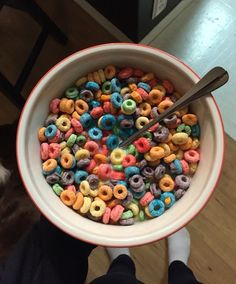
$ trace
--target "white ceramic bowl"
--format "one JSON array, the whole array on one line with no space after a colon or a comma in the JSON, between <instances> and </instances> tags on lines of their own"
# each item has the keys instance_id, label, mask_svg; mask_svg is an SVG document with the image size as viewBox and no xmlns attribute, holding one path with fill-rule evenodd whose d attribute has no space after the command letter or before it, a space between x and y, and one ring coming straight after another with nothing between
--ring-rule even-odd
<instances>
[{"instance_id":1,"label":"white ceramic bowl","mask_svg":"<svg viewBox=\"0 0 236 284\"><path fill-rule=\"evenodd\" d=\"M224 134L222 120L216 104L212 97L208 97L194 103L192 108L199 118L201 129L201 160L197 171L192 180L191 185L184 197L160 217L143 222L138 222L131 226L122 226L106 225L92 221L83 217L64 205L47 184L42 174L41 163L39 152L39 143L37 137L37 131L42 125L48 113L49 100L61 95L65 89L73 84L75 80L88 73L104 67L109 64L137 67L149 72L154 72L160 78L170 79L178 91L183 93L199 80L199 76L185 64L178 59L160 50L145 46L134 44L112 43L88 48L73 54L60 62L45 74L32 91L23 109L18 126L17 141L17 156L19 170L26 189L38 209L55 225L67 233L79 239L92 243L107 246L136 246L156 241L169 235L178 230L194 218L204 207L214 191L221 172L224 152Z\"/></svg>"}]
</instances>

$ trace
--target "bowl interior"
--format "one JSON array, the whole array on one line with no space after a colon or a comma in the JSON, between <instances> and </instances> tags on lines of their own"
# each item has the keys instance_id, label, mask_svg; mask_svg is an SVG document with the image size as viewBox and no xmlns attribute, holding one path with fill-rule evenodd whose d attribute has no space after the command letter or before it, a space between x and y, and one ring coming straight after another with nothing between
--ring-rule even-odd
<instances>
[{"instance_id":1,"label":"bowl interior","mask_svg":"<svg viewBox=\"0 0 236 284\"><path fill-rule=\"evenodd\" d=\"M39 143L37 137L37 129L42 126L48 112L49 103L52 98L60 97L66 88L72 85L78 78L109 64L113 64L121 67L126 66L138 67L147 72L154 72L159 78L170 79L178 91L182 93L188 90L194 83L198 81L198 77L186 66L175 58L155 49L137 45L127 44L109 44L90 48L74 54L59 63L41 79L32 92L23 110L19 124L17 142L18 164L25 186L33 200L43 214L56 225L66 232L85 241L102 245L117 246L131 246L143 244L160 239L174 232L191 220L205 205L213 191L221 170L223 155L224 144L222 123L216 106L211 95L192 104L192 111L198 115L201 128L201 160L197 171L193 178L192 183L184 197L160 217L140 223L136 223L132 226L118 226L101 224L82 217L69 208L65 206L53 192L41 173L41 162L39 154Z\"/></svg>"}]
</instances>

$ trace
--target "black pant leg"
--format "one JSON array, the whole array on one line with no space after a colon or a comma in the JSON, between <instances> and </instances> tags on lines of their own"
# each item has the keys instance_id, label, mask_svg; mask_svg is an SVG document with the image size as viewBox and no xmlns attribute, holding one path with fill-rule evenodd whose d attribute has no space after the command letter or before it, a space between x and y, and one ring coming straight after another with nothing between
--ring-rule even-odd
<instances>
[{"instance_id":1,"label":"black pant leg","mask_svg":"<svg viewBox=\"0 0 236 284\"><path fill-rule=\"evenodd\" d=\"M171 284L200 284L200 282L198 282L190 268L187 267L183 262L179 261L173 261L170 265L168 271L168 283Z\"/></svg>"},{"instance_id":2,"label":"black pant leg","mask_svg":"<svg viewBox=\"0 0 236 284\"><path fill-rule=\"evenodd\" d=\"M45 284L49 284L79 283L83 284L87 276L88 264L88 257L92 250L95 246L83 242L73 238L58 229L42 217L39 223L35 224L31 230L16 244L15 248L5 263L2 279L2 283L7 284Z\"/></svg>"},{"instance_id":3,"label":"black pant leg","mask_svg":"<svg viewBox=\"0 0 236 284\"><path fill-rule=\"evenodd\" d=\"M92 281L91 284L120 284L124 283L127 284L141 284L142 282L138 280L137 279L135 275L136 269L135 270L135 265L132 259L127 255L121 255L115 259L111 264L108 270L107 274L97 278Z\"/></svg>"}]
</instances>

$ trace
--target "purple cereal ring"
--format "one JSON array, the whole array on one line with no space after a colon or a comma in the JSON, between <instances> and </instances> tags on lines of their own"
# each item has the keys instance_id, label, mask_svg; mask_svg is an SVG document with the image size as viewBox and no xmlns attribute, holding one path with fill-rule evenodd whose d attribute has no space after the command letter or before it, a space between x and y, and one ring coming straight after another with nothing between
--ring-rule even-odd
<instances>
[{"instance_id":1,"label":"purple cereal ring","mask_svg":"<svg viewBox=\"0 0 236 284\"><path fill-rule=\"evenodd\" d=\"M163 165L161 164L157 166L154 172L154 177L157 179L161 179L163 177L166 172L166 167Z\"/></svg>"},{"instance_id":2,"label":"purple cereal ring","mask_svg":"<svg viewBox=\"0 0 236 284\"><path fill-rule=\"evenodd\" d=\"M174 192L174 194L177 200L181 198L182 198L182 197L185 193L186 191L183 189L180 188L178 189Z\"/></svg>"},{"instance_id":3,"label":"purple cereal ring","mask_svg":"<svg viewBox=\"0 0 236 284\"><path fill-rule=\"evenodd\" d=\"M189 188L191 180L188 176L184 175L179 175L175 177L175 183L177 187L185 190Z\"/></svg>"},{"instance_id":4,"label":"purple cereal ring","mask_svg":"<svg viewBox=\"0 0 236 284\"><path fill-rule=\"evenodd\" d=\"M138 165L139 169L141 170L145 167L147 166L147 162L146 159L144 159L140 161Z\"/></svg>"},{"instance_id":5,"label":"purple cereal ring","mask_svg":"<svg viewBox=\"0 0 236 284\"><path fill-rule=\"evenodd\" d=\"M162 191L161 193L161 189L158 188L156 184L157 183L152 183L150 186L150 191L154 196L156 198L160 198Z\"/></svg>"},{"instance_id":6,"label":"purple cereal ring","mask_svg":"<svg viewBox=\"0 0 236 284\"><path fill-rule=\"evenodd\" d=\"M145 183L144 183L139 187L135 187L135 188L130 186L133 191L133 192L137 193L141 193L141 192L145 191Z\"/></svg>"},{"instance_id":7,"label":"purple cereal ring","mask_svg":"<svg viewBox=\"0 0 236 284\"><path fill-rule=\"evenodd\" d=\"M80 169L85 167L89 165L90 163L90 159L86 158L84 159L82 159L77 162L77 168Z\"/></svg>"},{"instance_id":8,"label":"purple cereal ring","mask_svg":"<svg viewBox=\"0 0 236 284\"><path fill-rule=\"evenodd\" d=\"M51 124L55 124L56 120L57 120L58 116L57 114L50 114L46 119L44 123L45 128L46 127L50 125Z\"/></svg>"},{"instance_id":9,"label":"purple cereal ring","mask_svg":"<svg viewBox=\"0 0 236 284\"><path fill-rule=\"evenodd\" d=\"M74 172L72 171L65 171L61 176L60 184L63 185L70 185L74 183Z\"/></svg>"},{"instance_id":10,"label":"purple cereal ring","mask_svg":"<svg viewBox=\"0 0 236 284\"><path fill-rule=\"evenodd\" d=\"M151 111L151 114L150 114L152 118L154 118L158 116L159 116L158 108L157 107L153 107Z\"/></svg>"},{"instance_id":11,"label":"purple cereal ring","mask_svg":"<svg viewBox=\"0 0 236 284\"><path fill-rule=\"evenodd\" d=\"M129 225L130 225L134 224L134 218L131 218L127 219L119 220L119 224L122 225L126 225L124 226Z\"/></svg>"},{"instance_id":12,"label":"purple cereal ring","mask_svg":"<svg viewBox=\"0 0 236 284\"><path fill-rule=\"evenodd\" d=\"M160 127L153 133L154 137L154 140L157 142L163 142L168 138L169 134L169 129L165 127Z\"/></svg>"},{"instance_id":13,"label":"purple cereal ring","mask_svg":"<svg viewBox=\"0 0 236 284\"><path fill-rule=\"evenodd\" d=\"M91 189L93 190L98 188L99 180L98 176L94 174L90 174L92 175L89 175L86 179L89 183Z\"/></svg>"},{"instance_id":14,"label":"purple cereal ring","mask_svg":"<svg viewBox=\"0 0 236 284\"><path fill-rule=\"evenodd\" d=\"M61 176L57 173L52 173L54 174L49 174L51 175L46 176L46 180L48 184L54 184L60 182Z\"/></svg>"},{"instance_id":15,"label":"purple cereal ring","mask_svg":"<svg viewBox=\"0 0 236 284\"><path fill-rule=\"evenodd\" d=\"M163 119L165 120L163 120L166 125L168 126L169 125L176 124L177 120L177 118L176 114L171 114L169 117L165 118Z\"/></svg>"},{"instance_id":16,"label":"purple cereal ring","mask_svg":"<svg viewBox=\"0 0 236 284\"><path fill-rule=\"evenodd\" d=\"M129 179L130 186L133 188L140 188L144 183L143 179L140 175L136 174L137 175L134 175L130 178Z\"/></svg>"},{"instance_id":17,"label":"purple cereal ring","mask_svg":"<svg viewBox=\"0 0 236 284\"><path fill-rule=\"evenodd\" d=\"M93 95L92 91L88 90L89 89L85 89L80 91L80 95L81 99L87 102L89 102L93 99L94 95Z\"/></svg>"},{"instance_id":18,"label":"purple cereal ring","mask_svg":"<svg viewBox=\"0 0 236 284\"><path fill-rule=\"evenodd\" d=\"M147 167L143 168L142 172L141 172L144 177L149 178L153 178L154 174L154 170L150 167Z\"/></svg>"},{"instance_id":19,"label":"purple cereal ring","mask_svg":"<svg viewBox=\"0 0 236 284\"><path fill-rule=\"evenodd\" d=\"M126 198L121 201L121 204L124 206L126 206L132 202L133 198L133 194L129 191L128 192Z\"/></svg>"},{"instance_id":20,"label":"purple cereal ring","mask_svg":"<svg viewBox=\"0 0 236 284\"><path fill-rule=\"evenodd\" d=\"M79 145L75 144L72 146L72 151L74 155L75 155L78 150L80 149Z\"/></svg>"},{"instance_id":21,"label":"purple cereal ring","mask_svg":"<svg viewBox=\"0 0 236 284\"><path fill-rule=\"evenodd\" d=\"M138 78L136 77L130 77L126 79L126 83L129 84L135 83L135 85L138 81Z\"/></svg>"},{"instance_id":22,"label":"purple cereal ring","mask_svg":"<svg viewBox=\"0 0 236 284\"><path fill-rule=\"evenodd\" d=\"M131 96L131 94L130 93L126 93L123 97L123 101L124 101L130 98Z\"/></svg>"},{"instance_id":23,"label":"purple cereal ring","mask_svg":"<svg viewBox=\"0 0 236 284\"><path fill-rule=\"evenodd\" d=\"M120 124L121 128L126 128L124 129L131 128L132 128L134 124L134 121L130 119L125 119L123 120L122 120Z\"/></svg>"}]
</instances>

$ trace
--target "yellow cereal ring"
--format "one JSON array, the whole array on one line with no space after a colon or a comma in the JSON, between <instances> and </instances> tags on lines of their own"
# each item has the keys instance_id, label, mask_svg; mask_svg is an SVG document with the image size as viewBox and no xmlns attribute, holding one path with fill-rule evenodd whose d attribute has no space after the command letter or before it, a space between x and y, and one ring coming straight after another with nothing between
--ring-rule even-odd
<instances>
[{"instance_id":1,"label":"yellow cereal ring","mask_svg":"<svg viewBox=\"0 0 236 284\"><path fill-rule=\"evenodd\" d=\"M186 150L187 150L191 148L192 144L192 138L190 137L188 137L188 139L186 143L179 146L181 148L179 149Z\"/></svg>"},{"instance_id":2,"label":"yellow cereal ring","mask_svg":"<svg viewBox=\"0 0 236 284\"><path fill-rule=\"evenodd\" d=\"M165 152L163 148L158 146L154 146L156 147L152 147L150 150L150 155L151 159L155 160L163 158L165 156Z\"/></svg>"},{"instance_id":3,"label":"yellow cereal ring","mask_svg":"<svg viewBox=\"0 0 236 284\"><path fill-rule=\"evenodd\" d=\"M181 160L183 159L184 154L183 150L179 149L178 150L176 153L176 159Z\"/></svg>"},{"instance_id":4,"label":"yellow cereal ring","mask_svg":"<svg viewBox=\"0 0 236 284\"><path fill-rule=\"evenodd\" d=\"M172 191L174 189L174 185L175 185L173 180L170 176L166 175L164 175L159 181L159 185L160 189L166 192L168 191Z\"/></svg>"},{"instance_id":5,"label":"yellow cereal ring","mask_svg":"<svg viewBox=\"0 0 236 284\"><path fill-rule=\"evenodd\" d=\"M83 203L83 198L84 200L83 194L81 192L77 192L79 193L76 193L76 199L72 207L73 207L74 210L78 210L82 207Z\"/></svg>"},{"instance_id":6,"label":"yellow cereal ring","mask_svg":"<svg viewBox=\"0 0 236 284\"><path fill-rule=\"evenodd\" d=\"M200 145L200 142L198 138L193 138L192 142L191 149L195 149L193 150L197 149Z\"/></svg>"},{"instance_id":7,"label":"yellow cereal ring","mask_svg":"<svg viewBox=\"0 0 236 284\"><path fill-rule=\"evenodd\" d=\"M64 154L62 154L61 157L61 164L64 169L70 169L72 167L74 160L74 158L72 154L66 153Z\"/></svg>"},{"instance_id":8,"label":"yellow cereal ring","mask_svg":"<svg viewBox=\"0 0 236 284\"><path fill-rule=\"evenodd\" d=\"M100 198L105 201L111 200L111 199L113 195L113 193L111 187L107 185L101 185L98 190L98 194L99 198Z\"/></svg>"},{"instance_id":9,"label":"yellow cereal ring","mask_svg":"<svg viewBox=\"0 0 236 284\"><path fill-rule=\"evenodd\" d=\"M104 201L100 200L96 200L92 202L89 210L91 215L95 217L100 217L104 214L106 209L106 205Z\"/></svg>"},{"instance_id":10,"label":"yellow cereal ring","mask_svg":"<svg viewBox=\"0 0 236 284\"><path fill-rule=\"evenodd\" d=\"M198 165L198 163L190 163L189 166L189 174L192 175L196 172Z\"/></svg>"},{"instance_id":11,"label":"yellow cereal ring","mask_svg":"<svg viewBox=\"0 0 236 284\"><path fill-rule=\"evenodd\" d=\"M164 157L164 159L163 159L165 163L169 163L173 162L176 158L176 155L175 154L171 154L168 156Z\"/></svg>"},{"instance_id":12,"label":"yellow cereal ring","mask_svg":"<svg viewBox=\"0 0 236 284\"><path fill-rule=\"evenodd\" d=\"M83 100L81 99L77 100L75 102L75 108L76 112L80 115L85 114L83 113L88 112L89 108L88 104Z\"/></svg>"},{"instance_id":13,"label":"yellow cereal ring","mask_svg":"<svg viewBox=\"0 0 236 284\"><path fill-rule=\"evenodd\" d=\"M146 216L150 218L153 218L151 214L150 213L149 208L147 205L144 209Z\"/></svg>"},{"instance_id":14,"label":"yellow cereal ring","mask_svg":"<svg viewBox=\"0 0 236 284\"><path fill-rule=\"evenodd\" d=\"M83 204L79 211L83 214L87 213L89 211L92 201L90 197L84 197L83 202Z\"/></svg>"},{"instance_id":15,"label":"yellow cereal ring","mask_svg":"<svg viewBox=\"0 0 236 284\"><path fill-rule=\"evenodd\" d=\"M172 142L177 145L181 145L186 143L188 140L188 135L186 133L182 132L178 133L175 133L172 137Z\"/></svg>"},{"instance_id":16,"label":"yellow cereal ring","mask_svg":"<svg viewBox=\"0 0 236 284\"><path fill-rule=\"evenodd\" d=\"M133 202L130 203L130 204L126 206L127 208L131 210L134 216L137 216L139 212L139 208L138 205Z\"/></svg>"},{"instance_id":17,"label":"yellow cereal ring","mask_svg":"<svg viewBox=\"0 0 236 284\"><path fill-rule=\"evenodd\" d=\"M38 134L38 138L40 142L44 142L48 140L47 139L45 135L44 135L46 127L45 129L45 127L41 127L40 129L39 127Z\"/></svg>"},{"instance_id":18,"label":"yellow cereal ring","mask_svg":"<svg viewBox=\"0 0 236 284\"><path fill-rule=\"evenodd\" d=\"M45 161L42 166L43 170L43 171L48 172L50 172L54 170L57 166L57 161L54 159L49 159Z\"/></svg>"},{"instance_id":19,"label":"yellow cereal ring","mask_svg":"<svg viewBox=\"0 0 236 284\"><path fill-rule=\"evenodd\" d=\"M140 115L143 116L149 116L149 115L151 111L151 105L149 103L145 102L139 105Z\"/></svg>"},{"instance_id":20,"label":"yellow cereal ring","mask_svg":"<svg viewBox=\"0 0 236 284\"><path fill-rule=\"evenodd\" d=\"M90 190L90 195L91 197L95 197L98 196L98 189L94 189L96 190Z\"/></svg>"},{"instance_id":21,"label":"yellow cereal ring","mask_svg":"<svg viewBox=\"0 0 236 284\"><path fill-rule=\"evenodd\" d=\"M128 193L126 186L125 186L121 184L117 184L113 189L113 193L116 198L121 200L125 199Z\"/></svg>"},{"instance_id":22,"label":"yellow cereal ring","mask_svg":"<svg viewBox=\"0 0 236 284\"><path fill-rule=\"evenodd\" d=\"M122 164L122 162L125 156L126 156L126 152L123 150L119 148L117 148L113 150L110 155L110 159L112 163L112 164L117 165Z\"/></svg>"},{"instance_id":23,"label":"yellow cereal ring","mask_svg":"<svg viewBox=\"0 0 236 284\"><path fill-rule=\"evenodd\" d=\"M166 157L170 155L171 154L171 150L168 144L166 143L160 143L159 146L160 147L164 149L164 156Z\"/></svg>"},{"instance_id":24,"label":"yellow cereal ring","mask_svg":"<svg viewBox=\"0 0 236 284\"><path fill-rule=\"evenodd\" d=\"M137 118L135 122L135 125L137 129L142 129L145 125L149 123L149 119L146 117L142 116L138 118Z\"/></svg>"},{"instance_id":25,"label":"yellow cereal ring","mask_svg":"<svg viewBox=\"0 0 236 284\"><path fill-rule=\"evenodd\" d=\"M62 98L60 101L59 107L60 111L66 113L70 114L73 113L74 109L74 101L71 99Z\"/></svg>"},{"instance_id":26,"label":"yellow cereal ring","mask_svg":"<svg viewBox=\"0 0 236 284\"><path fill-rule=\"evenodd\" d=\"M88 73L87 77L87 81L94 81L93 74L92 73Z\"/></svg>"},{"instance_id":27,"label":"yellow cereal ring","mask_svg":"<svg viewBox=\"0 0 236 284\"><path fill-rule=\"evenodd\" d=\"M70 154L71 153L71 149L67 146L66 147L62 149L61 154L61 155L66 154Z\"/></svg>"},{"instance_id":28,"label":"yellow cereal ring","mask_svg":"<svg viewBox=\"0 0 236 284\"><path fill-rule=\"evenodd\" d=\"M56 125L59 130L63 132L64 132L68 131L71 127L71 123L69 119L65 117L60 116L56 121Z\"/></svg>"},{"instance_id":29,"label":"yellow cereal ring","mask_svg":"<svg viewBox=\"0 0 236 284\"><path fill-rule=\"evenodd\" d=\"M76 86L79 87L86 83L87 81L87 77L84 76L84 77L79 78L75 83Z\"/></svg>"},{"instance_id":30,"label":"yellow cereal ring","mask_svg":"<svg viewBox=\"0 0 236 284\"><path fill-rule=\"evenodd\" d=\"M66 205L68 206L72 206L76 200L76 196L74 192L71 190L67 190L69 189L62 191L61 195L60 196L61 201Z\"/></svg>"},{"instance_id":31,"label":"yellow cereal ring","mask_svg":"<svg viewBox=\"0 0 236 284\"><path fill-rule=\"evenodd\" d=\"M106 79L103 69L99 69L98 72L100 79L102 83L106 81Z\"/></svg>"},{"instance_id":32,"label":"yellow cereal ring","mask_svg":"<svg viewBox=\"0 0 236 284\"><path fill-rule=\"evenodd\" d=\"M184 124L191 126L195 125L198 121L197 116L194 114L185 114L182 116L182 120Z\"/></svg>"},{"instance_id":33,"label":"yellow cereal ring","mask_svg":"<svg viewBox=\"0 0 236 284\"><path fill-rule=\"evenodd\" d=\"M96 71L94 72L93 73L93 77L95 82L99 84L101 84L101 80L99 75L97 71Z\"/></svg>"},{"instance_id":34,"label":"yellow cereal ring","mask_svg":"<svg viewBox=\"0 0 236 284\"><path fill-rule=\"evenodd\" d=\"M75 154L75 158L77 161L81 159L85 159L90 157L90 152L88 150L84 149L79 149Z\"/></svg>"},{"instance_id":35,"label":"yellow cereal ring","mask_svg":"<svg viewBox=\"0 0 236 284\"><path fill-rule=\"evenodd\" d=\"M184 115L188 113L188 107L185 107L176 112L176 114L178 117L182 117Z\"/></svg>"},{"instance_id":36,"label":"yellow cereal ring","mask_svg":"<svg viewBox=\"0 0 236 284\"><path fill-rule=\"evenodd\" d=\"M67 148L67 144L66 141L64 141L59 144L62 151L66 146Z\"/></svg>"},{"instance_id":37,"label":"yellow cereal ring","mask_svg":"<svg viewBox=\"0 0 236 284\"><path fill-rule=\"evenodd\" d=\"M116 72L116 67L113 65L107 65L104 70L104 72L106 79L111 79L115 76Z\"/></svg>"},{"instance_id":38,"label":"yellow cereal ring","mask_svg":"<svg viewBox=\"0 0 236 284\"><path fill-rule=\"evenodd\" d=\"M159 113L163 113L166 109L173 105L173 102L170 100L164 99L166 100L164 100L158 104L157 108L159 112Z\"/></svg>"},{"instance_id":39,"label":"yellow cereal ring","mask_svg":"<svg viewBox=\"0 0 236 284\"><path fill-rule=\"evenodd\" d=\"M130 95L131 95L132 98L135 102L140 103L143 101L142 97L138 92L134 90L135 91L132 91Z\"/></svg>"},{"instance_id":40,"label":"yellow cereal ring","mask_svg":"<svg viewBox=\"0 0 236 284\"><path fill-rule=\"evenodd\" d=\"M80 184L79 188L81 193L84 195L82 196L86 196L89 195L91 190L90 187L89 182L85 180L83 180Z\"/></svg>"},{"instance_id":41,"label":"yellow cereal ring","mask_svg":"<svg viewBox=\"0 0 236 284\"><path fill-rule=\"evenodd\" d=\"M130 89L127 87L123 87L120 92L120 93L123 97L125 94L130 92Z\"/></svg>"}]
</instances>

